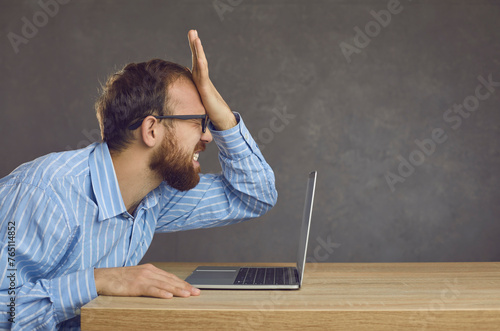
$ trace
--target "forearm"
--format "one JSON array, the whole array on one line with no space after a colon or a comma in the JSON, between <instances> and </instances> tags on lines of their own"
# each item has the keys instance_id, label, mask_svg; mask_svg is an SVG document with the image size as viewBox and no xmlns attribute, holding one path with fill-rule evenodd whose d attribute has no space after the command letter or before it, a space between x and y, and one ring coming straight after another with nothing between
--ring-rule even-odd
<instances>
[{"instance_id":1,"label":"forearm","mask_svg":"<svg viewBox=\"0 0 500 331\"><path fill-rule=\"evenodd\" d=\"M216 143L219 149L219 159L222 169L223 177L230 189L228 192L239 200L238 203L246 206L247 211L252 210L250 214L246 214L244 218L261 216L268 211L271 207L275 205L277 198L277 192L275 188L275 179L273 171L265 159L253 138L238 114L235 114L239 121L238 125L222 134L213 134Z\"/></svg>"},{"instance_id":2,"label":"forearm","mask_svg":"<svg viewBox=\"0 0 500 331\"><path fill-rule=\"evenodd\" d=\"M216 98L222 106L219 107L217 112L213 111L209 114L211 122L218 131L223 131L228 130L234 127L238 124L237 120L234 114L227 105L214 86L213 90Z\"/></svg>"}]
</instances>

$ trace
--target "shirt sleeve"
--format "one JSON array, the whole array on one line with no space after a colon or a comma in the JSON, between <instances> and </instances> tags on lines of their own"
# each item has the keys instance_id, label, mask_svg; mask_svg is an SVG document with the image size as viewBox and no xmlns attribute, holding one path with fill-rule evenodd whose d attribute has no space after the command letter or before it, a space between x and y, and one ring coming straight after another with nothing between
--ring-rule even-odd
<instances>
[{"instance_id":1,"label":"shirt sleeve","mask_svg":"<svg viewBox=\"0 0 500 331\"><path fill-rule=\"evenodd\" d=\"M226 225L261 216L271 209L276 204L277 198L274 174L238 113L234 113L239 124L229 130L218 131L211 126L211 133L219 151L218 155L222 170L222 174L206 174L200 176L200 183L193 189L186 192L180 192L171 188L164 183L160 186L161 202L162 207L157 224L156 232L169 232Z\"/></svg>"},{"instance_id":2,"label":"shirt sleeve","mask_svg":"<svg viewBox=\"0 0 500 331\"><path fill-rule=\"evenodd\" d=\"M93 268L80 270L69 261L79 229L69 227L64 211L45 190L32 185L16 183L0 183L0 272L1 276L0 287L0 328L16 330L55 330L58 324L79 314L79 308L97 296L94 279Z\"/></svg>"}]
</instances>

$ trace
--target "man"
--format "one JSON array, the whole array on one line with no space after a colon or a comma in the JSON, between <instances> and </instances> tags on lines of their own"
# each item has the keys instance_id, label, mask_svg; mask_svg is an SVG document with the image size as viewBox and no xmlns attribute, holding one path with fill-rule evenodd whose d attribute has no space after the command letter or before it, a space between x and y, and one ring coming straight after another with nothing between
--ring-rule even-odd
<instances>
[{"instance_id":1,"label":"man","mask_svg":"<svg viewBox=\"0 0 500 331\"><path fill-rule=\"evenodd\" d=\"M24 330L45 330L79 328L79 308L99 295L170 297L199 295L200 291L174 275L150 265L137 265L150 245L154 232L167 232L225 225L264 214L276 203L277 195L274 185L274 175L245 126L239 114L231 111L209 79L207 62L197 31L191 30L188 34L192 55L192 72L181 66L160 60L128 65L109 79L96 107L104 143L95 143L81 150L50 154L22 165L0 181L0 222L1 258L0 327ZM200 175L199 155L212 140L218 144L222 175Z\"/></svg>"}]
</instances>

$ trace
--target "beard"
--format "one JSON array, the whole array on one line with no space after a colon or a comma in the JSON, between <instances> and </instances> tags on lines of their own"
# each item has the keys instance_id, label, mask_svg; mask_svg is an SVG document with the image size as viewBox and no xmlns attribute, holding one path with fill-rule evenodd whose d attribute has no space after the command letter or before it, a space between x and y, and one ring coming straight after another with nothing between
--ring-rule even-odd
<instances>
[{"instance_id":1,"label":"beard","mask_svg":"<svg viewBox=\"0 0 500 331\"><path fill-rule=\"evenodd\" d=\"M200 141L192 152L185 152L174 142L170 139L171 135L167 134L159 149L153 153L150 161L149 168L154 171L170 186L180 191L186 191L195 187L200 182L200 168L195 168L193 164L193 155L194 151L203 151L205 148L205 144Z\"/></svg>"}]
</instances>

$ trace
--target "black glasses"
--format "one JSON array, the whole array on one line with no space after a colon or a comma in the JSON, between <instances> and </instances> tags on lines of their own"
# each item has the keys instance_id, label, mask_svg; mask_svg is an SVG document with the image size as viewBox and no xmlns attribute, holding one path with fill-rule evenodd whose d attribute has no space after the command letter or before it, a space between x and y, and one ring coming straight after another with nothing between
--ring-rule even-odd
<instances>
[{"instance_id":1,"label":"black glasses","mask_svg":"<svg viewBox=\"0 0 500 331\"><path fill-rule=\"evenodd\" d=\"M208 125L209 121L208 115L170 115L162 116L150 115L158 119L178 119L182 120L197 119L202 119L202 133L205 133ZM142 119L128 127L129 130L134 130L138 128L142 123L145 118L142 118Z\"/></svg>"}]
</instances>

